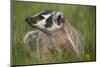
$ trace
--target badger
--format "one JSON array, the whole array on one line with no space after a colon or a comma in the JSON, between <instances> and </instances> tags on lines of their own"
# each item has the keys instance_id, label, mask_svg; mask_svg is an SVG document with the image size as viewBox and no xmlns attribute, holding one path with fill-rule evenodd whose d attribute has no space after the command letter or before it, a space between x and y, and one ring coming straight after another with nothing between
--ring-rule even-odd
<instances>
[{"instance_id":1,"label":"badger","mask_svg":"<svg viewBox=\"0 0 100 67\"><path fill-rule=\"evenodd\" d=\"M71 24L64 15L64 13L59 11L53 10L45 10L40 12L35 15L26 17L25 19L26 21L31 27L36 29L37 30L33 30L27 33L24 38L23 41L29 48L31 50L33 49L36 53L37 57L41 59L44 58L51 58L55 59L54 58L57 54L58 53L62 53L65 55L63 56L77 58L77 60L78 60L83 57L84 53L84 48L83 39L80 33L80 32L77 31Z\"/></svg>"}]
</instances>

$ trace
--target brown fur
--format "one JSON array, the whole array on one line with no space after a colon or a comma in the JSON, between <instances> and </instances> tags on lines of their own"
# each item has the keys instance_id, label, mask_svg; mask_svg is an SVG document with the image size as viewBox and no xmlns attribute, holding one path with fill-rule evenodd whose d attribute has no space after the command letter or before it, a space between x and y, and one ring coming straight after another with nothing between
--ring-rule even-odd
<instances>
[{"instance_id":1,"label":"brown fur","mask_svg":"<svg viewBox=\"0 0 100 67\"><path fill-rule=\"evenodd\" d=\"M37 45L35 46L36 50L36 51L38 58L43 59L44 59L44 58L49 60L54 59L54 58L56 55L56 53L62 53L60 52L64 53L64 55L69 57L71 56L75 58L75 56L78 60L81 56L81 53L85 50L81 49L82 46L81 41L80 37L81 39L80 33L77 31L75 29L69 22L64 20L63 18L62 21L64 24L62 28L58 30L46 33L47 32L38 31L34 33L34 31L30 38L32 38L32 40L34 40L34 41L29 41L32 42L34 42L34 44L31 44L28 46L33 45ZM34 39L34 38L31 37L34 36L35 34L36 36L35 40Z\"/></svg>"}]
</instances>

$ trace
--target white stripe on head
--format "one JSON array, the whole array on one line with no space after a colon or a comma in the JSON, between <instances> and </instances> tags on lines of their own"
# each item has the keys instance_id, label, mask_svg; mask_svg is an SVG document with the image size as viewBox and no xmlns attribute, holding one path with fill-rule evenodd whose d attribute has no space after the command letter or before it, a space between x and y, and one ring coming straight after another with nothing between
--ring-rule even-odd
<instances>
[{"instance_id":1,"label":"white stripe on head","mask_svg":"<svg viewBox=\"0 0 100 67\"><path fill-rule=\"evenodd\" d=\"M45 19L49 18L51 15L52 14L50 14L46 14L48 15L41 15L46 18Z\"/></svg>"},{"instance_id":2,"label":"white stripe on head","mask_svg":"<svg viewBox=\"0 0 100 67\"><path fill-rule=\"evenodd\" d=\"M37 16L42 13L46 11L42 11L40 12L33 16Z\"/></svg>"}]
</instances>

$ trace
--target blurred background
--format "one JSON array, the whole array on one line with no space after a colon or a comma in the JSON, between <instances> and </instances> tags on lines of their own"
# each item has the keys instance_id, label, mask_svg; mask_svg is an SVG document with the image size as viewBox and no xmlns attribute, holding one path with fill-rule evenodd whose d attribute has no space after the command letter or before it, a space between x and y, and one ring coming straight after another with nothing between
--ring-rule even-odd
<instances>
[{"instance_id":1,"label":"blurred background","mask_svg":"<svg viewBox=\"0 0 100 67\"><path fill-rule=\"evenodd\" d=\"M84 59L83 57L82 61L95 61L96 59L96 6L83 5L79 5L63 4L57 4L45 3L29 2L25 2L13 1L11 6L12 8L12 23L11 21L12 28L11 26L12 32L12 55L11 60L12 58L12 64L17 65L35 64L50 63L67 62L71 62L74 60L68 60L65 58L60 58L60 57L57 59L51 62L46 61L42 62L38 60L33 56L32 57L26 49L25 50L25 45L23 43L23 38L27 32L34 30L34 29L29 26L25 21L25 19L27 16L31 16L34 15L39 12L43 10L53 9L54 10L60 11L64 13L65 17L67 17L69 22L81 33L84 38L85 42L85 50Z\"/></svg>"}]
</instances>

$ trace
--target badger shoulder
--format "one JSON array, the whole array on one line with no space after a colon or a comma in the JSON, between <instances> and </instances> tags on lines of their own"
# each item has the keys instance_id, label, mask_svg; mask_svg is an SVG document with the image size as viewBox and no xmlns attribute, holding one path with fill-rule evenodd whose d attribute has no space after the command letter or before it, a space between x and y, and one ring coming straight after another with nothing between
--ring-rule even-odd
<instances>
[{"instance_id":1,"label":"badger shoulder","mask_svg":"<svg viewBox=\"0 0 100 67\"><path fill-rule=\"evenodd\" d=\"M75 28L73 28L75 27L70 24L68 24L67 27L68 31L67 29L67 35L68 39L70 42L73 48L77 54L81 57L84 55L84 46L85 42L84 44L84 39L81 33Z\"/></svg>"}]
</instances>

